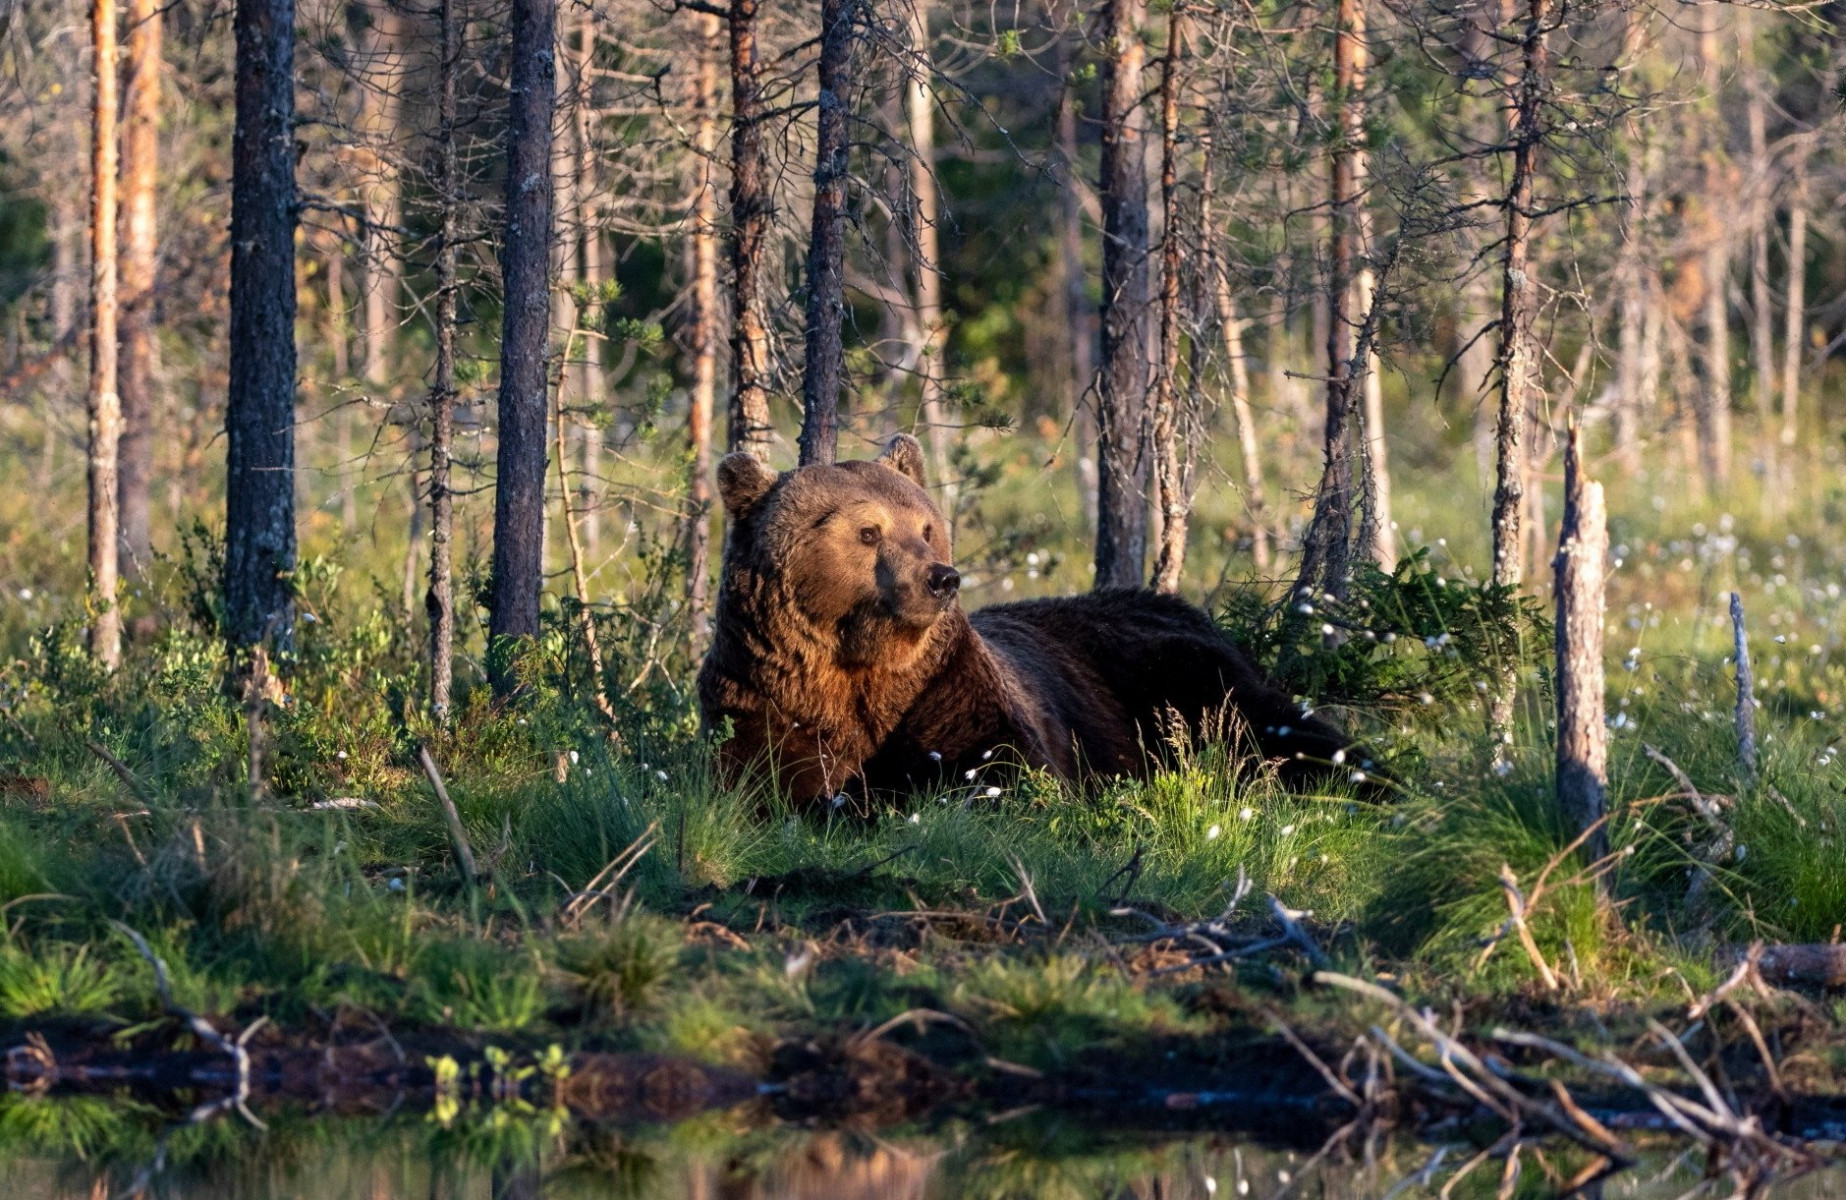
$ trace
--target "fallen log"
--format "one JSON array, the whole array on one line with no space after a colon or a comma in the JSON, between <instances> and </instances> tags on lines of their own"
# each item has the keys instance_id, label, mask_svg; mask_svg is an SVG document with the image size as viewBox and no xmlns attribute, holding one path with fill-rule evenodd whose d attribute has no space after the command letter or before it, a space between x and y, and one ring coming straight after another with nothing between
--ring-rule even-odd
<instances>
[{"instance_id":1,"label":"fallen log","mask_svg":"<svg viewBox=\"0 0 1846 1200\"><path fill-rule=\"evenodd\" d=\"M1830 988L1846 987L1846 943L1771 945L1764 947L1758 961L1758 970L1767 982L1778 985Z\"/></svg>"}]
</instances>

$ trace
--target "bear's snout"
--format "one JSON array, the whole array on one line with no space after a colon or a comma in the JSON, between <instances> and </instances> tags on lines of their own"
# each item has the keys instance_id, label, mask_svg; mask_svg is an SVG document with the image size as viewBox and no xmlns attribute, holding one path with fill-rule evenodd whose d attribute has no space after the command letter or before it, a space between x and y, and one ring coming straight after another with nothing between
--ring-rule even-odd
<instances>
[{"instance_id":1,"label":"bear's snout","mask_svg":"<svg viewBox=\"0 0 1846 1200\"><path fill-rule=\"evenodd\" d=\"M926 571L926 586L931 595L941 601L946 602L955 596L959 589L961 578L958 571L947 563L934 563Z\"/></svg>"}]
</instances>

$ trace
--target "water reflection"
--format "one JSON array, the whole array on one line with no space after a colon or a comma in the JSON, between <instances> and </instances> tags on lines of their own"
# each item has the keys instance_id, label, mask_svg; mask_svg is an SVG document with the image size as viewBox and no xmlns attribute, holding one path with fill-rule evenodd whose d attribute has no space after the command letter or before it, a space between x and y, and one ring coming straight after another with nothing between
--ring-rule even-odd
<instances>
[{"instance_id":1,"label":"water reflection","mask_svg":"<svg viewBox=\"0 0 1846 1200\"><path fill-rule=\"evenodd\" d=\"M1349 1155L1264 1145L1224 1133L1122 1132L1037 1114L1001 1123L952 1119L925 1129L873 1132L797 1129L765 1122L762 1112L746 1109L710 1114L675 1126L616 1129L580 1125L547 1114L499 1112L442 1123L425 1114L366 1119L267 1114L268 1130L228 1120L184 1127L146 1106L87 1098L11 1097L0 1102L0 1195L48 1200L101 1200L135 1193L175 1200L810 1200L1395 1200L1443 1194L1459 1197L1554 1196L1592 1164L1571 1147L1523 1147L1511 1170L1503 1158L1483 1159L1458 1179L1478 1148L1400 1140L1354 1145ZM1660 1154L1577 1194L1645 1200L1733 1195L1732 1180L1703 1180L1703 1156ZM1846 1171L1832 1170L1778 1183L1771 1194L1781 1200L1846 1196Z\"/></svg>"}]
</instances>

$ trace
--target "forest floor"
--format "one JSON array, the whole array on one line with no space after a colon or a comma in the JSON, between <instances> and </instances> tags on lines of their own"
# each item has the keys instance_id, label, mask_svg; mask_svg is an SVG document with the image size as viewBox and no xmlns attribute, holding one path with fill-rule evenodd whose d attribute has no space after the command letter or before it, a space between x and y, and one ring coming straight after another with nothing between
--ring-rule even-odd
<instances>
[{"instance_id":1,"label":"forest floor","mask_svg":"<svg viewBox=\"0 0 1846 1200\"><path fill-rule=\"evenodd\" d=\"M1846 613L1839 601L1846 551L1828 496L1801 524L1631 503L1613 531L1610 857L1589 863L1554 810L1544 624L1494 608L1440 542L1362 591L1367 636L1329 646L1310 690L1384 757L1396 782L1387 803L1363 803L1341 788L1293 794L1211 746L1188 749L1156 777L1072 793L1043 778L988 780L863 811L790 812L774 794L720 787L687 697L690 663L657 650L670 608L648 589L605 626L617 727L588 704L577 639L561 625L534 654L523 703L497 711L475 690L446 728L418 716L417 640L388 606L323 561L302 570L303 626L285 686L254 711L223 690L224 655L210 624L208 551L167 563L140 603L155 614L120 673L100 675L79 648L80 615L19 606L0 683L0 1014L13 1106L44 1090L367 1106L409 1093L434 1112L497 1107L679 1117L743 1097L786 1119L888 1123L945 1110L994 1114L1032 1106L1105 1113L1109 1126L1250 1122L1310 1142L1355 1120L1546 1129L1592 1159L1636 1138L1706 1138L1735 1154L1778 1155L1747 1118L1794 1144L1841 1138L1846 1005L1825 989L1780 987L1772 949L1760 972L1737 970L1755 945L1837 943L1846 915L1846 859L1833 844L1846 813ZM1761 759L1752 773L1738 764L1725 595L1743 593L1756 657ZM1480 689L1507 653L1525 665L1521 719L1498 767ZM1215 596L1229 626L1272 656L1282 638L1241 589ZM422 748L457 809L480 878L465 880ZM260 787L249 779L252 718L260 740Z\"/></svg>"}]
</instances>

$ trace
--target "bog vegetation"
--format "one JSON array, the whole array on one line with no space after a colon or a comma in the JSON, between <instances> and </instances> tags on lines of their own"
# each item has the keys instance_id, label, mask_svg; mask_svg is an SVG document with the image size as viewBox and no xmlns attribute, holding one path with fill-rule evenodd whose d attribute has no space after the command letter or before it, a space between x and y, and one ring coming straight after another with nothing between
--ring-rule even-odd
<instances>
[{"instance_id":1,"label":"bog vegetation","mask_svg":"<svg viewBox=\"0 0 1846 1200\"><path fill-rule=\"evenodd\" d=\"M1654 7L1636 0L1523 0L1516 4L963 4L953 0L549 4L546 0L238 0L231 23L212 5L23 0L5 27L0 156L0 882L0 1021L136 1043L177 1006L235 1028L348 1020L576 1047L669 1050L761 1073L790 1038L879 1032L953 1061L1069 1073L1184 1060L1202 1078L1283 1010L1321 1045L1367 1029L1360 1000L1304 984L1328 967L1467 1017L1524 1021L1590 1047L1621 1047L1723 982L1754 942L1805 998L1763 987L1701 1029L1715 1057L1753 1030L1775 1089L1836 1090L1846 820L1846 523L1839 365L1842 44L1834 5ZM722 782L692 694L724 531L711 500L714 445L789 466L861 453L898 428L923 438L970 604L1105 585L1153 585L1201 603L1289 689L1360 736L1389 769L1386 801L1340 782L1300 793L1204 744L1152 778L1076 790L1028 774L833 809L792 808L771 784ZM1561 522L1581 533L1588 476L1606 487L1606 587L1552 593Z\"/></svg>"}]
</instances>

